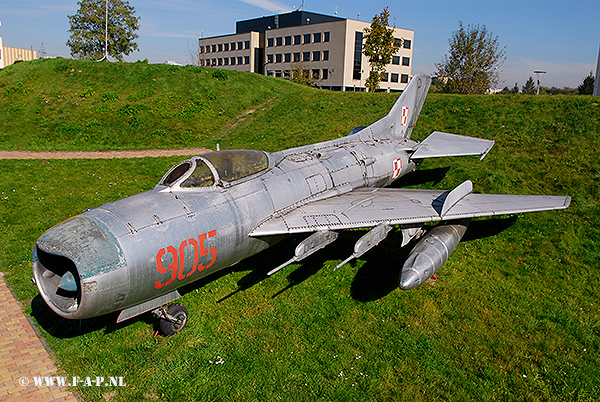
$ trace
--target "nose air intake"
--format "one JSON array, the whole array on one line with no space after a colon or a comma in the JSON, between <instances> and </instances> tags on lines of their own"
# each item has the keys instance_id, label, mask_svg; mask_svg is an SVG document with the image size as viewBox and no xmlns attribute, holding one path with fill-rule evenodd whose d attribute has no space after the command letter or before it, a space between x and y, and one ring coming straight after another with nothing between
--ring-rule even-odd
<instances>
[{"instance_id":1,"label":"nose air intake","mask_svg":"<svg viewBox=\"0 0 600 402\"><path fill-rule=\"evenodd\" d=\"M82 291L82 284L86 279L109 273L117 268L126 266L122 251L116 239L104 224L93 218L79 215L51 228L42 235L36 243L33 254L33 271L34 279L42 297L51 309L58 314L66 318L77 318L90 313L89 309L94 305L90 295Z\"/></svg>"}]
</instances>

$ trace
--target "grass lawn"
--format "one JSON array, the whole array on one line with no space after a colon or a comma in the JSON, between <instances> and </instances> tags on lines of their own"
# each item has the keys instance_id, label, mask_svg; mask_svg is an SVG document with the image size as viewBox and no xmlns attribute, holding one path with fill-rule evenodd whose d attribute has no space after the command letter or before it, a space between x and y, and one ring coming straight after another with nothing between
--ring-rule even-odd
<instances>
[{"instance_id":1,"label":"grass lawn","mask_svg":"<svg viewBox=\"0 0 600 402\"><path fill-rule=\"evenodd\" d=\"M138 401L143 400L187 401L290 400L298 401L447 400L597 400L600 396L600 226L600 110L597 97L461 96L430 94L412 138L420 140L434 130L494 139L497 144L482 162L472 157L429 160L397 185L418 188L452 188L467 179L473 180L475 192L568 195L574 199L569 209L473 221L460 245L438 274L438 279L411 291L399 291L396 279L410 248L398 249L402 234L395 230L376 248L335 272L333 267L352 252L353 244L365 231L343 231L336 244L266 279L266 272L291 257L299 238L294 238L184 289L181 301L190 311L187 329L171 338L153 337L153 318L148 314L116 326L116 314L75 322L56 317L41 301L36 287L30 284L32 248L37 238L49 227L86 209L152 188L167 169L181 158L149 158L130 160L60 160L0 161L1 270L19 299L27 302L26 313L33 316L64 372L70 376L124 376L125 388L77 387L84 400ZM270 151L336 137L384 116L396 95L336 93L301 88L280 80L232 72L225 81L212 76L212 70L140 64L96 64L65 59L12 66L0 72L0 148L37 150L58 149L78 150L189 147L256 148ZM207 103L188 117L178 116L195 98ZM165 115L152 114L171 93L182 97L165 105ZM131 116L117 113L120 108L140 104ZM206 86L218 94L215 99L198 96ZM165 131L164 142L153 139L152 129ZM110 105L101 120L90 113ZM61 131L66 123L77 126L81 131ZM255 89L243 95L237 89L250 85ZM101 126L85 128L95 117ZM188 131L193 139L176 134ZM141 96L155 86L153 95Z\"/></svg>"}]
</instances>

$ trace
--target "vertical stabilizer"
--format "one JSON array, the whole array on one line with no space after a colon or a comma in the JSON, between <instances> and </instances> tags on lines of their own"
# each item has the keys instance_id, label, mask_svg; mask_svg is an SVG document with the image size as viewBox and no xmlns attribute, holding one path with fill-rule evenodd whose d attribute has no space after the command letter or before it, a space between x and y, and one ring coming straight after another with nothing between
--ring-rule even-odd
<instances>
[{"instance_id":1,"label":"vertical stabilizer","mask_svg":"<svg viewBox=\"0 0 600 402\"><path fill-rule=\"evenodd\" d=\"M420 112L426 97L431 82L431 78L424 74L415 74L407 86L390 111L387 116L367 127L371 131L373 138L410 138L412 131L416 124Z\"/></svg>"}]
</instances>

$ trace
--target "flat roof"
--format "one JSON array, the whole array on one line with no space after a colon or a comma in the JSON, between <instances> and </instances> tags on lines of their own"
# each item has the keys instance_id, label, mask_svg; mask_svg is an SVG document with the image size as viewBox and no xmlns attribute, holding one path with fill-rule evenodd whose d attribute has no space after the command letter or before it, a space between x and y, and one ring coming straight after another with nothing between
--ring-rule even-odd
<instances>
[{"instance_id":1,"label":"flat roof","mask_svg":"<svg viewBox=\"0 0 600 402\"><path fill-rule=\"evenodd\" d=\"M263 33L268 30L320 23L347 20L343 18L310 12L301 10L291 12L241 21L236 22L236 34L247 33L253 31Z\"/></svg>"}]
</instances>

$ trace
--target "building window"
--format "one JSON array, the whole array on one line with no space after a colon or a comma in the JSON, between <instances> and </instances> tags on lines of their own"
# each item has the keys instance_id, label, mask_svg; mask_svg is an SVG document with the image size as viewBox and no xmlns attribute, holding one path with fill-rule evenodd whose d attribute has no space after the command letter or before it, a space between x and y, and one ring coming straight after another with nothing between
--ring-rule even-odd
<instances>
[{"instance_id":1,"label":"building window","mask_svg":"<svg viewBox=\"0 0 600 402\"><path fill-rule=\"evenodd\" d=\"M244 49L250 49L250 41L248 40L244 42Z\"/></svg>"},{"instance_id":2,"label":"building window","mask_svg":"<svg viewBox=\"0 0 600 402\"><path fill-rule=\"evenodd\" d=\"M213 67L217 65L217 61L214 57L211 61L211 66L213 66Z\"/></svg>"},{"instance_id":3,"label":"building window","mask_svg":"<svg viewBox=\"0 0 600 402\"><path fill-rule=\"evenodd\" d=\"M324 36L323 41L325 42L329 42L330 40L330 32L324 32Z\"/></svg>"},{"instance_id":4,"label":"building window","mask_svg":"<svg viewBox=\"0 0 600 402\"><path fill-rule=\"evenodd\" d=\"M231 51L235 51L236 49L236 44L237 43L233 42L230 44L231 50Z\"/></svg>"},{"instance_id":5,"label":"building window","mask_svg":"<svg viewBox=\"0 0 600 402\"><path fill-rule=\"evenodd\" d=\"M275 57L275 62L278 63L282 63L282 54L276 54Z\"/></svg>"},{"instance_id":6,"label":"building window","mask_svg":"<svg viewBox=\"0 0 600 402\"><path fill-rule=\"evenodd\" d=\"M222 44L218 44L218 52L222 52L223 50L223 46Z\"/></svg>"},{"instance_id":7,"label":"building window","mask_svg":"<svg viewBox=\"0 0 600 402\"><path fill-rule=\"evenodd\" d=\"M304 34L304 39L303 43L306 44L310 44L311 42L311 35L310 33L308 34Z\"/></svg>"},{"instance_id":8,"label":"building window","mask_svg":"<svg viewBox=\"0 0 600 402\"><path fill-rule=\"evenodd\" d=\"M274 58L273 54L269 54L268 56L267 54L267 61L268 63L272 63L274 62Z\"/></svg>"},{"instance_id":9,"label":"building window","mask_svg":"<svg viewBox=\"0 0 600 402\"><path fill-rule=\"evenodd\" d=\"M323 69L322 72L322 79L324 80L328 79L328 75L329 71L328 69Z\"/></svg>"},{"instance_id":10,"label":"building window","mask_svg":"<svg viewBox=\"0 0 600 402\"><path fill-rule=\"evenodd\" d=\"M281 70L277 70L276 72L275 70L275 77L278 78L282 78L282 72Z\"/></svg>"},{"instance_id":11,"label":"building window","mask_svg":"<svg viewBox=\"0 0 600 402\"><path fill-rule=\"evenodd\" d=\"M224 46L224 51L229 51L229 43L226 43L222 46Z\"/></svg>"},{"instance_id":12,"label":"building window","mask_svg":"<svg viewBox=\"0 0 600 402\"><path fill-rule=\"evenodd\" d=\"M268 38L267 41L267 47L273 47L274 45L274 38Z\"/></svg>"},{"instance_id":13,"label":"building window","mask_svg":"<svg viewBox=\"0 0 600 402\"><path fill-rule=\"evenodd\" d=\"M408 83L409 79L409 78L408 74L402 74L401 77L401 83Z\"/></svg>"},{"instance_id":14,"label":"building window","mask_svg":"<svg viewBox=\"0 0 600 402\"><path fill-rule=\"evenodd\" d=\"M212 45L212 48L211 52L213 53L217 52L217 47L216 45Z\"/></svg>"},{"instance_id":15,"label":"building window","mask_svg":"<svg viewBox=\"0 0 600 402\"><path fill-rule=\"evenodd\" d=\"M199 46L199 53L202 54L204 53L204 46Z\"/></svg>"},{"instance_id":16,"label":"building window","mask_svg":"<svg viewBox=\"0 0 600 402\"><path fill-rule=\"evenodd\" d=\"M239 41L241 42L237 42L237 48L238 50L242 50L243 48L243 42Z\"/></svg>"},{"instance_id":17,"label":"building window","mask_svg":"<svg viewBox=\"0 0 600 402\"><path fill-rule=\"evenodd\" d=\"M287 53L284 55L284 59L286 63L290 63L291 61L291 53Z\"/></svg>"},{"instance_id":18,"label":"building window","mask_svg":"<svg viewBox=\"0 0 600 402\"><path fill-rule=\"evenodd\" d=\"M244 64L246 65L250 64L250 56L244 56Z\"/></svg>"},{"instance_id":19,"label":"building window","mask_svg":"<svg viewBox=\"0 0 600 402\"><path fill-rule=\"evenodd\" d=\"M329 52L328 50L324 50L323 53L323 61L328 61L329 59Z\"/></svg>"},{"instance_id":20,"label":"building window","mask_svg":"<svg viewBox=\"0 0 600 402\"><path fill-rule=\"evenodd\" d=\"M313 61L321 61L321 52L319 51L313 51Z\"/></svg>"},{"instance_id":21,"label":"building window","mask_svg":"<svg viewBox=\"0 0 600 402\"><path fill-rule=\"evenodd\" d=\"M408 57L402 57L402 66L409 66L410 64L410 58Z\"/></svg>"},{"instance_id":22,"label":"building window","mask_svg":"<svg viewBox=\"0 0 600 402\"><path fill-rule=\"evenodd\" d=\"M388 74L387 72L383 74L381 81L384 82L388 82L389 78L389 72Z\"/></svg>"},{"instance_id":23,"label":"building window","mask_svg":"<svg viewBox=\"0 0 600 402\"><path fill-rule=\"evenodd\" d=\"M220 58L218 60L218 66L222 66L223 64L223 60L224 59Z\"/></svg>"},{"instance_id":24,"label":"building window","mask_svg":"<svg viewBox=\"0 0 600 402\"><path fill-rule=\"evenodd\" d=\"M400 47L402 45L403 41L403 39L401 38L395 38L394 42L394 46L396 47Z\"/></svg>"},{"instance_id":25,"label":"building window","mask_svg":"<svg viewBox=\"0 0 600 402\"><path fill-rule=\"evenodd\" d=\"M290 79L290 71L288 70L284 70L283 75L285 79Z\"/></svg>"},{"instance_id":26,"label":"building window","mask_svg":"<svg viewBox=\"0 0 600 402\"><path fill-rule=\"evenodd\" d=\"M393 56L392 60L392 64L395 65L400 65L400 57L398 56Z\"/></svg>"},{"instance_id":27,"label":"building window","mask_svg":"<svg viewBox=\"0 0 600 402\"><path fill-rule=\"evenodd\" d=\"M225 57L227 58L224 58L223 62L225 66L228 66L229 64L229 58Z\"/></svg>"},{"instance_id":28,"label":"building window","mask_svg":"<svg viewBox=\"0 0 600 402\"><path fill-rule=\"evenodd\" d=\"M395 73L392 73L391 76L391 82L396 83L398 83L399 78L399 74Z\"/></svg>"},{"instance_id":29,"label":"building window","mask_svg":"<svg viewBox=\"0 0 600 402\"><path fill-rule=\"evenodd\" d=\"M242 65L243 63L243 59L240 55L238 58L237 56L237 63L238 65Z\"/></svg>"},{"instance_id":30,"label":"building window","mask_svg":"<svg viewBox=\"0 0 600 402\"><path fill-rule=\"evenodd\" d=\"M411 49L411 40L405 39L403 45L404 48L407 49Z\"/></svg>"},{"instance_id":31,"label":"building window","mask_svg":"<svg viewBox=\"0 0 600 402\"><path fill-rule=\"evenodd\" d=\"M285 39L285 45L287 46L292 45L292 37L290 36L286 36Z\"/></svg>"},{"instance_id":32,"label":"building window","mask_svg":"<svg viewBox=\"0 0 600 402\"><path fill-rule=\"evenodd\" d=\"M231 57L231 65L236 65L236 59L235 57Z\"/></svg>"},{"instance_id":33,"label":"building window","mask_svg":"<svg viewBox=\"0 0 600 402\"><path fill-rule=\"evenodd\" d=\"M276 46L283 46L283 38L281 37L277 37L276 40Z\"/></svg>"},{"instance_id":34,"label":"building window","mask_svg":"<svg viewBox=\"0 0 600 402\"><path fill-rule=\"evenodd\" d=\"M298 52L293 54L293 58L294 62L300 62L301 58L301 53Z\"/></svg>"},{"instance_id":35,"label":"building window","mask_svg":"<svg viewBox=\"0 0 600 402\"><path fill-rule=\"evenodd\" d=\"M294 35L294 45L300 45L301 43L301 35Z\"/></svg>"},{"instance_id":36,"label":"building window","mask_svg":"<svg viewBox=\"0 0 600 402\"><path fill-rule=\"evenodd\" d=\"M355 49L354 53L353 74L353 80L361 80L362 59L363 31L355 31Z\"/></svg>"},{"instance_id":37,"label":"building window","mask_svg":"<svg viewBox=\"0 0 600 402\"><path fill-rule=\"evenodd\" d=\"M322 39L322 34L320 33L314 33L313 38L314 43L320 43Z\"/></svg>"},{"instance_id":38,"label":"building window","mask_svg":"<svg viewBox=\"0 0 600 402\"><path fill-rule=\"evenodd\" d=\"M302 61L305 62L310 62L310 57L311 53L309 52L303 52L303 54Z\"/></svg>"},{"instance_id":39,"label":"building window","mask_svg":"<svg viewBox=\"0 0 600 402\"><path fill-rule=\"evenodd\" d=\"M206 53L210 53L210 45L207 45L205 49Z\"/></svg>"},{"instance_id":40,"label":"building window","mask_svg":"<svg viewBox=\"0 0 600 402\"><path fill-rule=\"evenodd\" d=\"M313 79L318 80L320 79L320 70L318 69L313 69L312 71L312 75Z\"/></svg>"}]
</instances>

